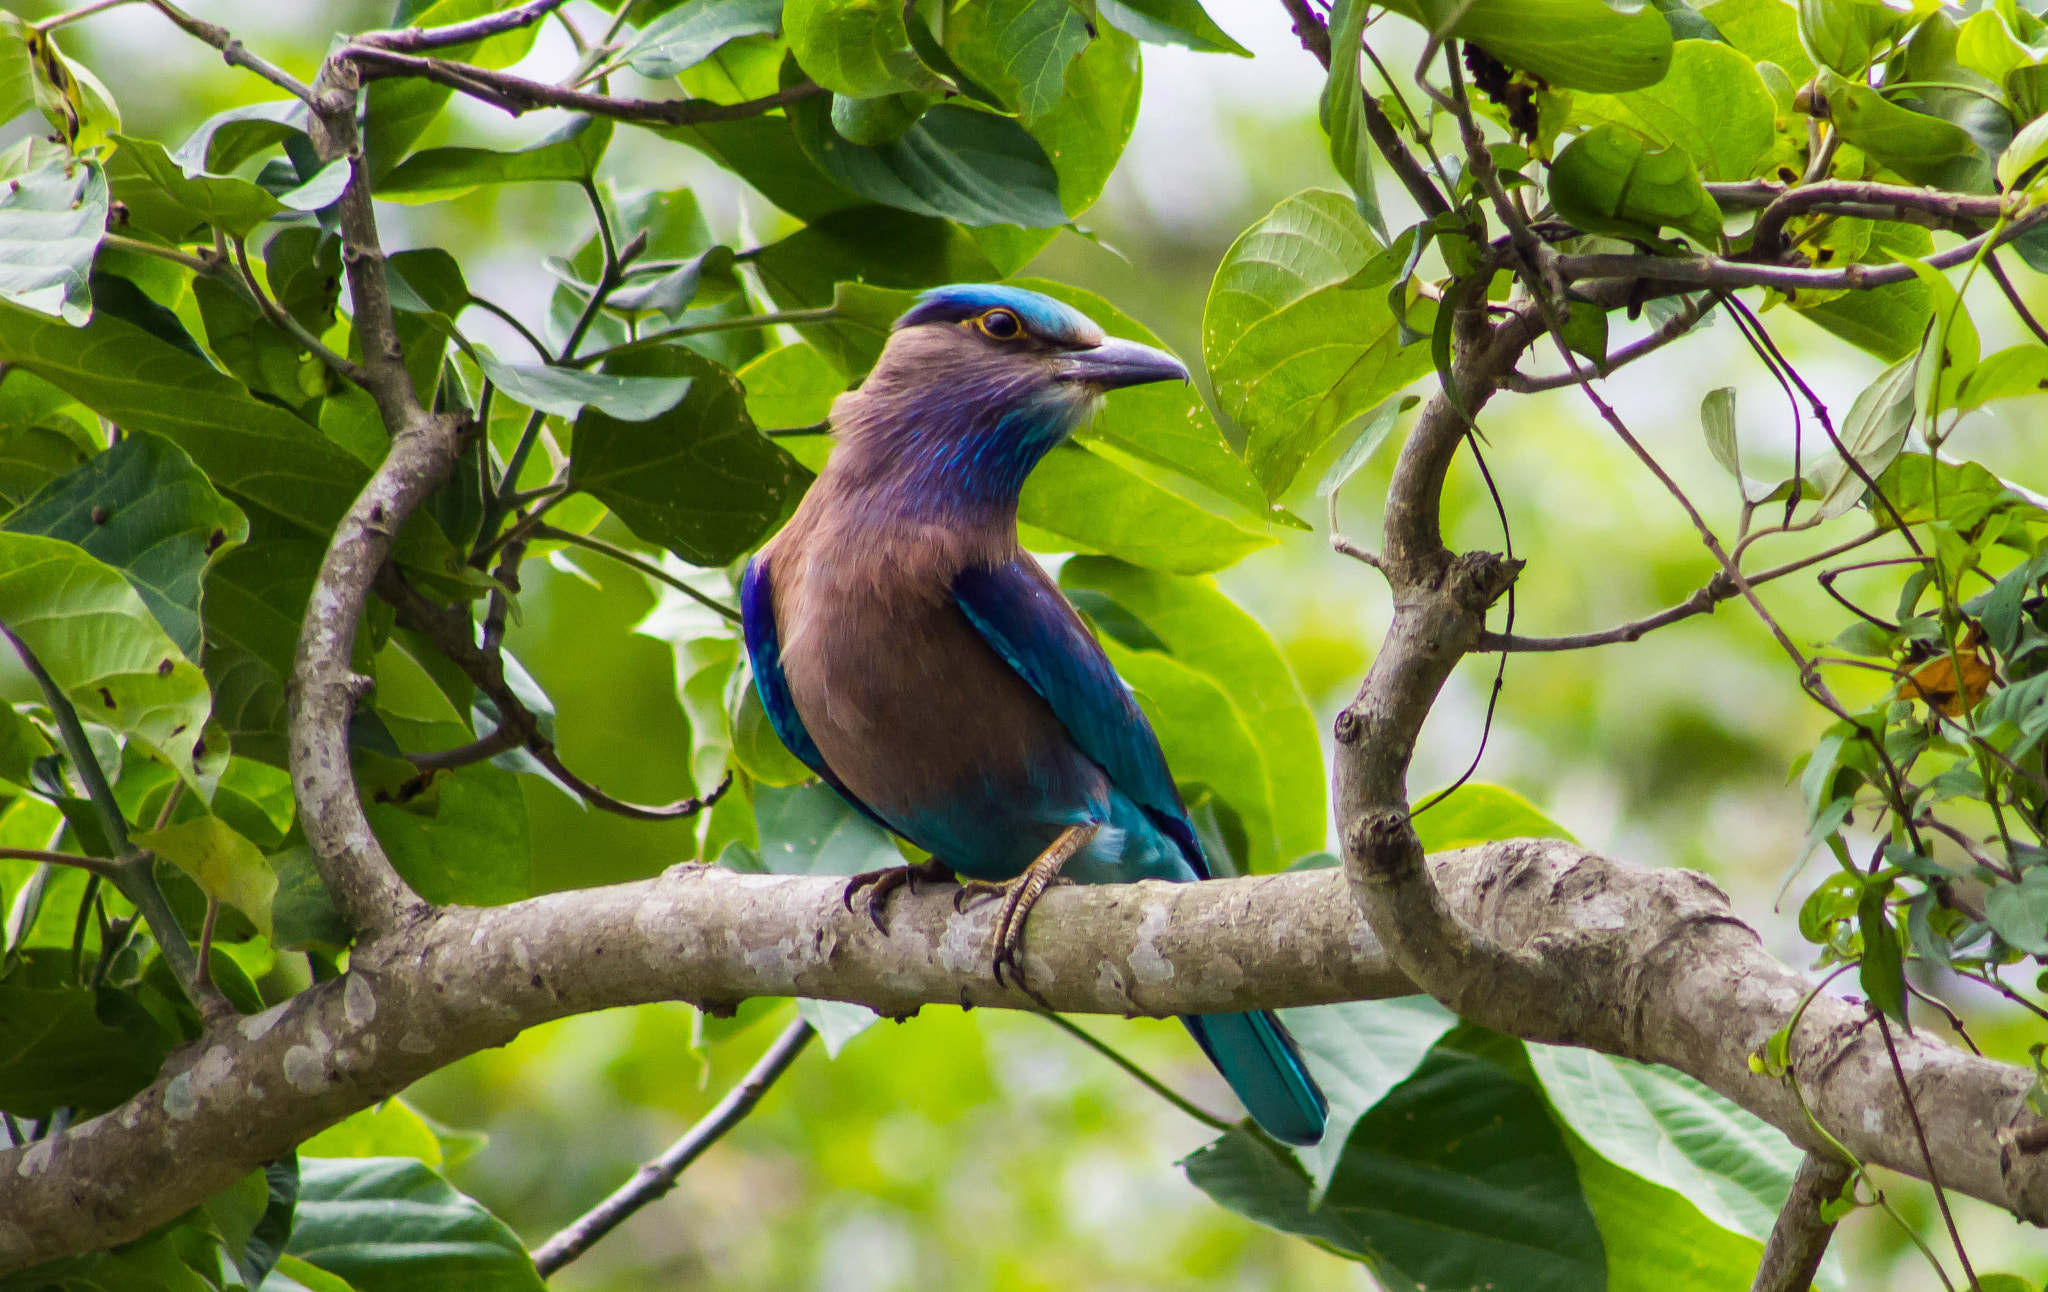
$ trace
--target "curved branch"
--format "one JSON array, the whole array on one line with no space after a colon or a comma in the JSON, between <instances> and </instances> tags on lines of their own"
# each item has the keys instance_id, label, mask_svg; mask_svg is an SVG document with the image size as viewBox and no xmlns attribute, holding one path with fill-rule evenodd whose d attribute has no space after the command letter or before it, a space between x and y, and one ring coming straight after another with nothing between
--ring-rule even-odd
<instances>
[{"instance_id":1,"label":"curved branch","mask_svg":"<svg viewBox=\"0 0 2048 1292\"><path fill-rule=\"evenodd\" d=\"M674 126L735 120L758 116L828 91L808 82L760 98L729 104L692 99L660 100L615 97L566 88L502 72L436 58L414 56L376 45L350 44L337 56L357 66L364 80L413 77L432 81L490 104L514 116L539 109L559 108L641 124Z\"/></svg>"},{"instance_id":2,"label":"curved branch","mask_svg":"<svg viewBox=\"0 0 2048 1292\"><path fill-rule=\"evenodd\" d=\"M1049 890L1028 928L1022 958L1031 992L990 975L991 903L957 914L945 886L892 898L884 934L841 904L842 878L761 875L682 865L653 880L549 895L499 908L445 908L356 953L350 971L258 1016L217 1023L157 1083L122 1107L0 1156L0 1271L129 1238L179 1213L326 1126L459 1058L562 1015L662 999L725 1005L756 994L853 1000L899 1018L933 1003L1039 1009L1034 993L1058 1011L1161 1015L1279 1007L1408 994L1414 989L1358 916L1342 873L1326 869L1203 883L1078 886ZM1432 858L1431 870L1453 913L1483 938L1557 963L1560 991L1521 986L1473 1008L1475 1021L1679 1068L1733 1099L1808 1147L1821 1147L1789 1085L1750 1069L1748 1055L1782 1026L1810 988L1806 978L1772 959L1710 881L1691 872L1637 868L1556 839L1489 844ZM1923 1034L1895 1038L1944 1185L2048 1223L2048 1157L2031 1147L2038 1122L2024 1107L2031 1071L1955 1051ZM1859 1007L1825 994L1808 1006L1794 1065L1813 1115L1862 1160L1918 1176L1925 1170L1882 1040Z\"/></svg>"},{"instance_id":3,"label":"curved branch","mask_svg":"<svg viewBox=\"0 0 2048 1292\"><path fill-rule=\"evenodd\" d=\"M356 43L399 52L413 53L468 44L524 27L541 20L564 4L566 0L531 0L527 3L464 22L429 28L414 28L365 33L353 38Z\"/></svg>"},{"instance_id":4,"label":"curved branch","mask_svg":"<svg viewBox=\"0 0 2048 1292\"><path fill-rule=\"evenodd\" d=\"M1853 1170L1848 1164L1810 1151L1802 1162L1769 1237L1751 1292L1808 1292L1837 1224L1822 1218L1822 1207L1839 1197Z\"/></svg>"}]
</instances>

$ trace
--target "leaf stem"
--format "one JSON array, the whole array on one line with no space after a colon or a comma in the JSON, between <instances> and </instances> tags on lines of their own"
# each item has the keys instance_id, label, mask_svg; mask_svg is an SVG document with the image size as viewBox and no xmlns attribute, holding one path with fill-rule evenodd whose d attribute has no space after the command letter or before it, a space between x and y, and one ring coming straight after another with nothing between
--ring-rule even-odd
<instances>
[{"instance_id":1,"label":"leaf stem","mask_svg":"<svg viewBox=\"0 0 2048 1292\"><path fill-rule=\"evenodd\" d=\"M694 588L658 565L624 548L594 537L546 525L539 525L533 529L531 537L575 545L603 554L641 573L681 592L732 622L739 623L742 617L738 611Z\"/></svg>"},{"instance_id":2,"label":"leaf stem","mask_svg":"<svg viewBox=\"0 0 2048 1292\"><path fill-rule=\"evenodd\" d=\"M21 860L72 867L86 871L96 879L112 880L116 875L117 865L104 859L40 849L0 847L0 859Z\"/></svg>"},{"instance_id":3,"label":"leaf stem","mask_svg":"<svg viewBox=\"0 0 2048 1292\"><path fill-rule=\"evenodd\" d=\"M1219 1132L1226 1132L1236 1128L1236 1124L1213 1114L1193 1103L1115 1049L1059 1014L1045 1012L1040 1015L1116 1065L1192 1119Z\"/></svg>"}]
</instances>

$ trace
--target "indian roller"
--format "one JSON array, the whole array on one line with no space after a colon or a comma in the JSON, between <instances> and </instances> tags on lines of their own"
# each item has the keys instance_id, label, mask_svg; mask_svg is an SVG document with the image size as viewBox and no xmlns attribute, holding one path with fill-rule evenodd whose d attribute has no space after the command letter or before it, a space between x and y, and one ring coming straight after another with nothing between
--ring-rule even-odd
<instances>
[{"instance_id":1,"label":"indian roller","mask_svg":"<svg viewBox=\"0 0 2048 1292\"><path fill-rule=\"evenodd\" d=\"M748 563L741 589L744 637L758 694L771 724L789 750L865 816L933 855L919 876L959 875L973 889L1001 891L995 968L1017 970L1015 954L1026 913L1054 878L1084 883L1208 879L1211 870L1152 728L1087 626L1042 568L1018 546L1017 505L1027 474L1085 419L1108 390L1189 376L1169 353L1111 337L1085 315L1042 294L1003 285L968 284L930 290L896 322L874 370L831 408L834 452L785 527ZM1327 1105L1285 1029L1270 1011L1186 1016L1182 1020L1260 1126L1280 1140L1303 1145L1321 1138ZM913 874L908 867L856 877L845 896L871 883L867 911L880 928L879 901Z\"/></svg>"}]
</instances>

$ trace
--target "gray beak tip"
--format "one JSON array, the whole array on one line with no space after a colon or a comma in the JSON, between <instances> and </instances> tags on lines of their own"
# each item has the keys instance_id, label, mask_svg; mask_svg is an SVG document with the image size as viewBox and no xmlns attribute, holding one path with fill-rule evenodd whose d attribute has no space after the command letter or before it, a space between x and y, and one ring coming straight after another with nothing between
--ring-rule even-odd
<instances>
[{"instance_id":1,"label":"gray beak tip","mask_svg":"<svg viewBox=\"0 0 2048 1292\"><path fill-rule=\"evenodd\" d=\"M1061 370L1064 379L1108 390L1167 380L1192 381L1186 366L1165 351L1121 338L1110 338L1090 349L1073 353L1064 359Z\"/></svg>"}]
</instances>

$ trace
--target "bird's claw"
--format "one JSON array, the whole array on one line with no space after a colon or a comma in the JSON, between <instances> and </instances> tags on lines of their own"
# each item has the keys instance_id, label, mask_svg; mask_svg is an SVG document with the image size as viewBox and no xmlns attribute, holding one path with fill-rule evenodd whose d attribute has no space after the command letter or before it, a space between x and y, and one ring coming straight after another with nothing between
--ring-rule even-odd
<instances>
[{"instance_id":1,"label":"bird's claw","mask_svg":"<svg viewBox=\"0 0 2048 1292\"><path fill-rule=\"evenodd\" d=\"M1014 880L1006 885L997 886L1005 897L997 918L992 973L998 985L1003 985L1003 967L1007 964L1011 971L1011 984L1023 989L1037 1001L1039 997L1024 984L1021 965L1017 957L1027 916L1045 890L1053 884L1071 882L1059 873L1067 861L1091 841L1100 827L1091 823L1069 827Z\"/></svg>"},{"instance_id":2,"label":"bird's claw","mask_svg":"<svg viewBox=\"0 0 2048 1292\"><path fill-rule=\"evenodd\" d=\"M951 869L935 859L920 863L882 868L857 874L849 878L842 892L842 903L849 912L853 912L855 895L863 888L869 889L862 907L877 930L887 936L887 930L883 917L889 896L896 888L908 886L915 896L917 880L923 879L929 882L942 882L952 877Z\"/></svg>"}]
</instances>

